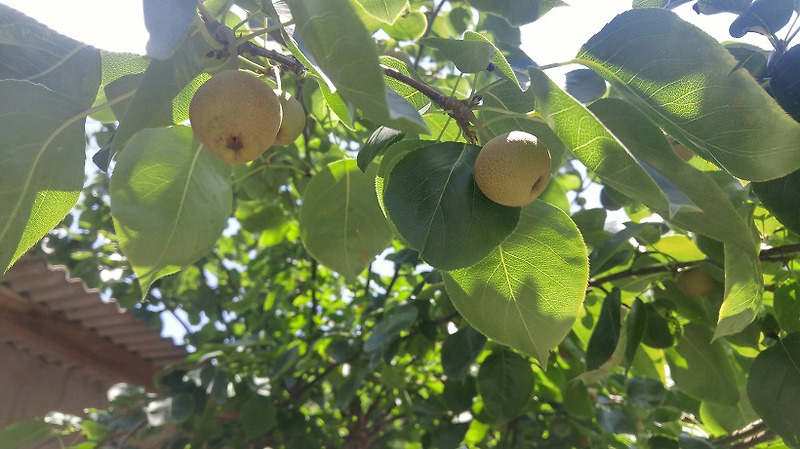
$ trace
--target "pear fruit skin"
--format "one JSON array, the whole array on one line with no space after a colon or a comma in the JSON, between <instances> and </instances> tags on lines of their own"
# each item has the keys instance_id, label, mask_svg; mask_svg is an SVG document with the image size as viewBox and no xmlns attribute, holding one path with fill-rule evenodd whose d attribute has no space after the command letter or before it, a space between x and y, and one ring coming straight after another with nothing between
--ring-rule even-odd
<instances>
[{"instance_id":1,"label":"pear fruit skin","mask_svg":"<svg viewBox=\"0 0 800 449\"><path fill-rule=\"evenodd\" d=\"M202 144L220 159L229 164L249 162L256 159L268 148L273 145L282 121L282 112L280 100L271 87L264 82L248 72L230 69L220 72L201 85L191 100L189 108L190 123L195 134Z\"/></svg>"},{"instance_id":2,"label":"pear fruit skin","mask_svg":"<svg viewBox=\"0 0 800 449\"><path fill-rule=\"evenodd\" d=\"M678 273L676 279L677 285L679 290L686 295L693 298L699 298L704 297L712 292L716 283L714 279L706 272L700 268L692 268Z\"/></svg>"},{"instance_id":3,"label":"pear fruit skin","mask_svg":"<svg viewBox=\"0 0 800 449\"><path fill-rule=\"evenodd\" d=\"M306 113L301 103L287 92L279 90L274 91L280 100L283 115L282 120L273 145L287 145L292 143L298 138L305 128L306 120Z\"/></svg>"},{"instance_id":4,"label":"pear fruit skin","mask_svg":"<svg viewBox=\"0 0 800 449\"><path fill-rule=\"evenodd\" d=\"M474 168L474 176L480 190L491 200L502 205L514 207L528 204L535 200L545 189L550 179L551 157L548 149L537 141L537 137L522 131L511 131L492 139L484 145L477 157Z\"/></svg>"}]
</instances>

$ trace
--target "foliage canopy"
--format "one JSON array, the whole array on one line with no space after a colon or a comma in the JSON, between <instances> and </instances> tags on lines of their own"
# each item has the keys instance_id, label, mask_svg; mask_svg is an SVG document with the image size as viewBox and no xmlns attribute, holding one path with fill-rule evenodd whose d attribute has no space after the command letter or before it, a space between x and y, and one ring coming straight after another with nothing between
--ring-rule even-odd
<instances>
[{"instance_id":1,"label":"foliage canopy","mask_svg":"<svg viewBox=\"0 0 800 449\"><path fill-rule=\"evenodd\" d=\"M5 270L28 250L40 251L155 323L161 310L183 317L192 354L160 375L155 393L120 384L109 392L110 406L70 421L20 424L0 431L0 446L12 447L57 428L66 446L83 437L79 448L136 447L158 441L165 447L539 447L761 448L800 447L800 303L797 268L800 238L800 46L790 46L799 29L800 2L787 0L699 0L692 5L699 14L734 13L729 34L761 33L773 44L769 51L734 41L721 44L670 11L688 0L633 0L632 8L598 29L572 60L539 66L521 51L519 27L565 4L558 0L208 0L144 1L149 56L101 51L58 34L0 4L0 265ZM192 94L212 75L234 66L299 99L308 119L295 142L270 148L252 163L228 165L215 158L194 135L186 119ZM520 208L495 204L474 183L473 165L483 142L514 129L531 133L549 148L553 163L551 184L535 202ZM105 124L88 138L101 145L88 178L84 171L86 118ZM577 63L562 89L546 71ZM697 289L678 284L689 270L706 275ZM776 34L789 23L785 39Z\"/></svg>"}]
</instances>

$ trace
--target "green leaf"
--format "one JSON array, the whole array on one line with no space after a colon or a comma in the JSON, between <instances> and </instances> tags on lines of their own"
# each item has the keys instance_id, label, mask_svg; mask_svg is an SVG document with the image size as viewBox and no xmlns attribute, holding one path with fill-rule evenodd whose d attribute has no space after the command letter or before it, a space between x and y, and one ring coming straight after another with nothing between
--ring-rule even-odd
<instances>
[{"instance_id":1,"label":"green leaf","mask_svg":"<svg viewBox=\"0 0 800 449\"><path fill-rule=\"evenodd\" d=\"M774 34L786 25L792 17L795 5L793 0L755 0L730 26L729 31L732 37L736 38L740 38L749 32L754 32L768 36Z\"/></svg>"},{"instance_id":2,"label":"green leaf","mask_svg":"<svg viewBox=\"0 0 800 449\"><path fill-rule=\"evenodd\" d=\"M384 23L391 24L395 23L395 22L408 4L408 0L356 0L368 14Z\"/></svg>"},{"instance_id":3,"label":"green leaf","mask_svg":"<svg viewBox=\"0 0 800 449\"><path fill-rule=\"evenodd\" d=\"M195 139L190 128L182 126L141 131L131 138L116 163L110 183L111 209L121 249L139 279L143 296L147 294L152 283L157 279L176 272L213 250L231 212L232 192L229 166L220 161Z\"/></svg>"},{"instance_id":4,"label":"green leaf","mask_svg":"<svg viewBox=\"0 0 800 449\"><path fill-rule=\"evenodd\" d=\"M670 202L670 209L666 211L643 201L669 221L684 229L706 235L713 238L755 252L755 244L748 226L738 213L726 194L710 176L686 163L675 153L660 129L651 122L637 109L629 103L616 99L602 99L592 103L590 109L642 164L646 164L667 179L657 183L664 188L677 188L679 192L666 192Z\"/></svg>"},{"instance_id":5,"label":"green leaf","mask_svg":"<svg viewBox=\"0 0 800 449\"><path fill-rule=\"evenodd\" d=\"M453 62L460 71L464 73L477 73L487 70L491 62L496 51L494 46L487 40L466 40L447 39L435 37L430 37L419 40L420 44L439 50L443 58Z\"/></svg>"},{"instance_id":6,"label":"green leaf","mask_svg":"<svg viewBox=\"0 0 800 449\"><path fill-rule=\"evenodd\" d=\"M699 325L689 323L685 327L676 347L665 351L671 374L677 387L685 393L700 400L729 405L737 405L739 398L738 389L734 370L731 360L720 341L712 341L711 331Z\"/></svg>"},{"instance_id":7,"label":"green leaf","mask_svg":"<svg viewBox=\"0 0 800 449\"><path fill-rule=\"evenodd\" d=\"M15 79L24 80L43 85L56 93L71 99L86 109L94 102L101 79L101 61L100 52L95 48L61 35L10 7L0 4L0 52L3 56L0 62L0 79Z\"/></svg>"},{"instance_id":8,"label":"green leaf","mask_svg":"<svg viewBox=\"0 0 800 449\"><path fill-rule=\"evenodd\" d=\"M470 427L470 423L458 423L444 422L440 421L441 424L436 427L426 434L422 439L429 438L430 444L428 447L432 449L450 449L458 446L463 440Z\"/></svg>"},{"instance_id":9,"label":"green leaf","mask_svg":"<svg viewBox=\"0 0 800 449\"><path fill-rule=\"evenodd\" d=\"M738 63L721 44L697 28L682 20L672 12L660 9L636 9L620 14L582 46L576 59L610 81L620 94L640 108L650 119L683 144L708 160L713 161L737 177L755 181L764 181L785 175L800 168L800 125L787 116L745 70L737 70Z\"/></svg>"},{"instance_id":10,"label":"green leaf","mask_svg":"<svg viewBox=\"0 0 800 449\"><path fill-rule=\"evenodd\" d=\"M147 55L160 60L168 59L175 51L186 34L189 26L197 14L197 3L193 0L143 0L144 22L150 36L146 47Z\"/></svg>"},{"instance_id":11,"label":"green leaf","mask_svg":"<svg viewBox=\"0 0 800 449\"><path fill-rule=\"evenodd\" d=\"M184 117L176 117L174 98L179 94L191 83L198 87L202 79L197 77L201 73L199 60L192 42L187 39L174 53L168 60L153 60L149 65L135 91L130 91L131 99L114 137L110 150L112 155L116 155L125 145L128 139L140 130L166 126L183 121L188 115Z\"/></svg>"},{"instance_id":12,"label":"green leaf","mask_svg":"<svg viewBox=\"0 0 800 449\"><path fill-rule=\"evenodd\" d=\"M195 402L192 396L187 393L179 393L174 396L170 396L163 399L154 400L147 405L145 409L147 416L148 425L155 427L159 427L184 421L190 417L194 411Z\"/></svg>"},{"instance_id":13,"label":"green leaf","mask_svg":"<svg viewBox=\"0 0 800 449\"><path fill-rule=\"evenodd\" d=\"M562 210L541 201L536 201L523 208L517 227L495 250L478 263L470 267L443 274L445 286L456 308L472 326L492 339L535 357L544 365L551 349L555 347L565 338L578 315L588 279L588 260L584 243L575 225Z\"/></svg>"},{"instance_id":14,"label":"green leaf","mask_svg":"<svg viewBox=\"0 0 800 449\"><path fill-rule=\"evenodd\" d=\"M31 446L55 435L54 429L51 425L39 420L15 423L0 429L0 447L7 449L19 449Z\"/></svg>"},{"instance_id":15,"label":"green leaf","mask_svg":"<svg viewBox=\"0 0 800 449\"><path fill-rule=\"evenodd\" d=\"M736 246L725 244L724 266L725 270L725 287L724 300L720 308L717 325L714 335L714 339L738 333L752 322L761 305L764 289L761 266L756 252L744 250Z\"/></svg>"},{"instance_id":16,"label":"green leaf","mask_svg":"<svg viewBox=\"0 0 800 449\"><path fill-rule=\"evenodd\" d=\"M792 333L765 350L757 356L750 368L747 385L747 394L754 409L768 426L783 438L784 442L791 447L800 448L800 414L795 413L800 395L800 333Z\"/></svg>"},{"instance_id":17,"label":"green leaf","mask_svg":"<svg viewBox=\"0 0 800 449\"><path fill-rule=\"evenodd\" d=\"M450 270L469 266L481 260L511 232L518 221L519 209L499 205L486 198L474 182L473 167L480 147L453 142L443 142L422 147L407 153L393 167L385 184L384 203L389 217L403 238L414 248L420 251L420 257L437 269Z\"/></svg>"},{"instance_id":18,"label":"green leaf","mask_svg":"<svg viewBox=\"0 0 800 449\"><path fill-rule=\"evenodd\" d=\"M484 42L490 44L494 50L491 59L491 63L495 67L491 71L501 77L515 84L519 91L521 92L522 88L516 75L503 54L491 41L481 34L469 30L464 33L464 41Z\"/></svg>"},{"instance_id":19,"label":"green leaf","mask_svg":"<svg viewBox=\"0 0 800 449\"><path fill-rule=\"evenodd\" d=\"M441 360L442 368L448 379L459 380L464 379L469 372L469 369L483 349L487 338L470 326L465 327L450 335L443 341L441 351Z\"/></svg>"},{"instance_id":20,"label":"green leaf","mask_svg":"<svg viewBox=\"0 0 800 449\"><path fill-rule=\"evenodd\" d=\"M501 349L493 352L481 364L477 379L477 387L483 401L485 411L489 413L498 423L504 422L520 414L524 409L532 397L535 377L529 362L520 356L508 350Z\"/></svg>"},{"instance_id":21,"label":"green leaf","mask_svg":"<svg viewBox=\"0 0 800 449\"><path fill-rule=\"evenodd\" d=\"M140 74L146 70L149 64L149 60L141 55L129 53L118 53L105 51L101 51L102 77L100 87L94 102L93 107L101 105L109 101L109 97L106 93L106 88L113 84L119 84L117 80L125 80L133 76ZM104 123L108 123L116 121L118 117L124 116L124 112L129 104L129 100L115 103L109 108L104 109L94 113L92 117ZM129 89L120 93L126 94ZM105 142L97 142L102 145Z\"/></svg>"},{"instance_id":22,"label":"green leaf","mask_svg":"<svg viewBox=\"0 0 800 449\"><path fill-rule=\"evenodd\" d=\"M668 217L669 201L658 185L602 123L587 109L567 94L542 72L534 68L530 68L531 84L530 90L535 94L537 109L544 117L555 133L569 150L607 185L627 196L638 200L657 211L664 212L663 216Z\"/></svg>"},{"instance_id":23,"label":"green leaf","mask_svg":"<svg viewBox=\"0 0 800 449\"><path fill-rule=\"evenodd\" d=\"M40 85L18 80L0 80L0 117L0 133L3 137L0 143L0 258L0 268L3 272L68 214L77 201L83 186L85 151L84 119L85 113L81 105Z\"/></svg>"},{"instance_id":24,"label":"green leaf","mask_svg":"<svg viewBox=\"0 0 800 449\"><path fill-rule=\"evenodd\" d=\"M390 342L399 336L400 332L407 329L416 322L418 315L418 310L413 304L403 304L385 314L375 325L370 335L364 343L364 352L371 352Z\"/></svg>"},{"instance_id":25,"label":"green leaf","mask_svg":"<svg viewBox=\"0 0 800 449\"><path fill-rule=\"evenodd\" d=\"M469 4L476 9L502 17L513 26L520 26L537 20L551 9L560 6L564 6L567 4L559 0L529 0L525 1L513 0L468 0Z\"/></svg>"},{"instance_id":26,"label":"green leaf","mask_svg":"<svg viewBox=\"0 0 800 449\"><path fill-rule=\"evenodd\" d=\"M783 177L764 182L755 182L751 183L751 189L765 208L775 215L778 220L789 229L800 234L800 169Z\"/></svg>"},{"instance_id":27,"label":"green leaf","mask_svg":"<svg viewBox=\"0 0 800 449\"><path fill-rule=\"evenodd\" d=\"M341 160L328 165L314 176L305 191L299 217L300 234L304 245L310 254L320 262L352 281L371 263L374 258L388 246L392 235L378 203L374 185L374 175L370 171L367 175L358 170L356 160Z\"/></svg>"},{"instance_id":28,"label":"green leaf","mask_svg":"<svg viewBox=\"0 0 800 449\"><path fill-rule=\"evenodd\" d=\"M607 295L603 302L596 326L591 335L586 351L586 367L587 371L595 370L605 363L611 358L617 347L621 336L621 308L620 291L614 288L611 293Z\"/></svg>"},{"instance_id":29,"label":"green leaf","mask_svg":"<svg viewBox=\"0 0 800 449\"><path fill-rule=\"evenodd\" d=\"M787 332L796 332L800 331L800 286L796 283L788 283L782 285L776 289L774 293L773 304L775 311L775 316L779 324L781 329Z\"/></svg>"},{"instance_id":30,"label":"green leaf","mask_svg":"<svg viewBox=\"0 0 800 449\"><path fill-rule=\"evenodd\" d=\"M288 0L300 36L319 66L335 85L343 99L361 109L364 115L377 123L411 133L427 133L427 127L415 109L400 97L392 96L393 92L384 85L382 73L378 64L378 53L373 39L348 0L328 0L321 2L314 0Z\"/></svg>"},{"instance_id":31,"label":"green leaf","mask_svg":"<svg viewBox=\"0 0 800 449\"><path fill-rule=\"evenodd\" d=\"M387 147L400 140L405 136L401 131L381 126L377 128L360 149L357 158L357 166L365 173L367 168L374 158L381 154Z\"/></svg>"},{"instance_id":32,"label":"green leaf","mask_svg":"<svg viewBox=\"0 0 800 449\"><path fill-rule=\"evenodd\" d=\"M383 29L388 35L398 40L414 41L423 36L428 24L427 17L420 11L410 11L403 15L390 26L384 26Z\"/></svg>"}]
</instances>

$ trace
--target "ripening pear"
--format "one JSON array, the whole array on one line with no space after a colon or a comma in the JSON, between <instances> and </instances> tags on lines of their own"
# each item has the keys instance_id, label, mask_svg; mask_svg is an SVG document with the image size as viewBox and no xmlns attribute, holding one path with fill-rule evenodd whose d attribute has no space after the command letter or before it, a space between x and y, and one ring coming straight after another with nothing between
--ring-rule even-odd
<instances>
[{"instance_id":1,"label":"ripening pear","mask_svg":"<svg viewBox=\"0 0 800 449\"><path fill-rule=\"evenodd\" d=\"M545 189L550 179L551 157L548 149L537 141L536 137L528 133L520 131L512 131L496 137L487 142L481 150L476 160L474 168L474 177L480 189L488 198L497 203L508 206L523 206L535 200Z\"/></svg>"},{"instance_id":2,"label":"ripening pear","mask_svg":"<svg viewBox=\"0 0 800 449\"><path fill-rule=\"evenodd\" d=\"M693 268L681 271L677 275L676 280L678 288L681 292L690 297L695 298L705 297L712 292L716 283L714 279L706 272L700 268Z\"/></svg>"},{"instance_id":3,"label":"ripening pear","mask_svg":"<svg viewBox=\"0 0 800 449\"><path fill-rule=\"evenodd\" d=\"M261 80L248 72L236 70L227 70L217 74L201 85L190 102L189 113L192 129L200 141L221 160L228 163L245 163L256 159L268 148L273 145L282 121L282 110L280 100L271 87Z\"/></svg>"},{"instance_id":4,"label":"ripening pear","mask_svg":"<svg viewBox=\"0 0 800 449\"><path fill-rule=\"evenodd\" d=\"M286 145L290 144L296 140L305 128L306 118L305 111L301 103L287 92L279 90L275 91L280 101L283 114L281 123L275 140L273 145Z\"/></svg>"}]
</instances>

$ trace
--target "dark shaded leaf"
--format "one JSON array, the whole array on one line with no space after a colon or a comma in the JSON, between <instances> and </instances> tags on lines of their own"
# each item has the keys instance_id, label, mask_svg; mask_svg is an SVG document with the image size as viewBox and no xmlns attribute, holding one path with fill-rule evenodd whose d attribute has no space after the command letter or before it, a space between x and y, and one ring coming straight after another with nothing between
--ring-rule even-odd
<instances>
[{"instance_id":1,"label":"dark shaded leaf","mask_svg":"<svg viewBox=\"0 0 800 449\"><path fill-rule=\"evenodd\" d=\"M156 59L164 60L171 57L186 34L189 26L196 15L197 3L193 0L143 0L144 19L145 25L150 35L146 48L147 54Z\"/></svg>"},{"instance_id":2,"label":"dark shaded leaf","mask_svg":"<svg viewBox=\"0 0 800 449\"><path fill-rule=\"evenodd\" d=\"M495 351L482 362L477 380L477 386L484 404L484 410L488 413L498 422L505 422L521 413L530 400L533 393L535 376L528 361L513 352L504 349Z\"/></svg>"}]
</instances>

